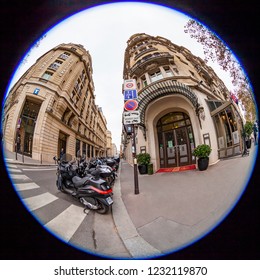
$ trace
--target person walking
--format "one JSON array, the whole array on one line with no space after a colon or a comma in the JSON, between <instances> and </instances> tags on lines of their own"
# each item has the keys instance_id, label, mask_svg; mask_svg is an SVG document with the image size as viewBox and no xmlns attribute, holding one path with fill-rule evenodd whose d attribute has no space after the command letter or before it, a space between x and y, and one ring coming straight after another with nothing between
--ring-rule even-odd
<instances>
[{"instance_id":1,"label":"person walking","mask_svg":"<svg viewBox=\"0 0 260 280\"><path fill-rule=\"evenodd\" d=\"M64 154L64 150L65 149L61 148L60 155L60 160Z\"/></svg>"}]
</instances>

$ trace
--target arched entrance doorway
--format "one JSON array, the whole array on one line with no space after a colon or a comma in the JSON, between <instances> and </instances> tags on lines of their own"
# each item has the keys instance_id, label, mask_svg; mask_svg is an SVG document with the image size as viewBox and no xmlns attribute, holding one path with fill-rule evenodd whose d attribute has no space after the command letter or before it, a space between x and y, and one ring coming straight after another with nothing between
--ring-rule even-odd
<instances>
[{"instance_id":1,"label":"arched entrance doorway","mask_svg":"<svg viewBox=\"0 0 260 280\"><path fill-rule=\"evenodd\" d=\"M16 138L16 143L20 145L17 148L17 152L19 152L23 153L28 156L32 157L32 152L34 133L36 123L37 119L40 109L41 105L38 101L34 100L26 99L22 112L18 121L18 126Z\"/></svg>"},{"instance_id":2,"label":"arched entrance doorway","mask_svg":"<svg viewBox=\"0 0 260 280\"><path fill-rule=\"evenodd\" d=\"M181 166L187 165L195 163L195 157L191 155L195 145L194 140L194 136L191 123L189 116L185 113L181 112L170 112L159 119L157 123L157 129L159 150L160 162L160 168L176 167Z\"/></svg>"}]
</instances>

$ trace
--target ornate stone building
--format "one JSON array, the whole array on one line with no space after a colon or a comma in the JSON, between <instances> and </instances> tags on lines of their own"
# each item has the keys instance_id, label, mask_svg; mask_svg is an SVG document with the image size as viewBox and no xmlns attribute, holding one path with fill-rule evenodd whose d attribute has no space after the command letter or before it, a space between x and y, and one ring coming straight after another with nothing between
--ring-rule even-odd
<instances>
[{"instance_id":1,"label":"ornate stone building","mask_svg":"<svg viewBox=\"0 0 260 280\"><path fill-rule=\"evenodd\" d=\"M107 130L107 140L106 155L107 157L111 157L112 155L112 136L111 131Z\"/></svg>"},{"instance_id":2,"label":"ornate stone building","mask_svg":"<svg viewBox=\"0 0 260 280\"><path fill-rule=\"evenodd\" d=\"M211 145L210 165L216 162L221 158L241 153L242 145L241 136L242 122L239 110L236 104L230 99L230 95L222 80L218 77L211 67L207 66L201 58L195 56L187 49L159 36L155 37L142 33L131 36L127 43L127 47L125 51L123 79L135 79L137 84L138 98L138 109L140 113L141 123L135 126L137 153L146 151L151 154L151 159L155 169L184 166L196 163L195 158L192 154L193 150L197 145L204 143ZM122 140L123 146L122 152L129 162L132 160L132 144L124 129Z\"/></svg>"},{"instance_id":3,"label":"ornate stone building","mask_svg":"<svg viewBox=\"0 0 260 280\"><path fill-rule=\"evenodd\" d=\"M18 151L39 160L52 161L54 155L59 155L62 148L65 152L75 156L79 150L88 157L101 156L105 156L106 144L107 123L101 108L95 104L94 85L92 78L92 63L90 53L85 50L83 46L69 43L58 45L39 58L35 64L29 68L14 86L9 93L4 106L3 126L5 147L11 151L15 151L17 146Z\"/></svg>"}]
</instances>

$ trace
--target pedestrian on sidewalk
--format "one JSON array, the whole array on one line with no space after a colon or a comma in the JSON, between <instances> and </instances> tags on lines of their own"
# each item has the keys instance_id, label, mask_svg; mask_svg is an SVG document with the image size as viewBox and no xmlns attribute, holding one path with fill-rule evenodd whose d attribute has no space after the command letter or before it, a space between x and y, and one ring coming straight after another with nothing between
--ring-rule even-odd
<instances>
[{"instance_id":1,"label":"pedestrian on sidewalk","mask_svg":"<svg viewBox=\"0 0 260 280\"><path fill-rule=\"evenodd\" d=\"M65 149L61 148L60 155L60 160L64 154L64 150Z\"/></svg>"}]
</instances>

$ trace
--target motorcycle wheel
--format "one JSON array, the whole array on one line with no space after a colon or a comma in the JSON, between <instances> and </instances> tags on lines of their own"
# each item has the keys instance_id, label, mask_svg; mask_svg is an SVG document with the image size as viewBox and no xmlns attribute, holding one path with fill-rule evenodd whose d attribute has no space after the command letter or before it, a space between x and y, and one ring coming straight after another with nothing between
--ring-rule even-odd
<instances>
[{"instance_id":1,"label":"motorcycle wheel","mask_svg":"<svg viewBox=\"0 0 260 280\"><path fill-rule=\"evenodd\" d=\"M102 203L99 203L100 208L96 210L98 212L96 213L103 214L107 214L109 211L111 206L106 205Z\"/></svg>"}]
</instances>

